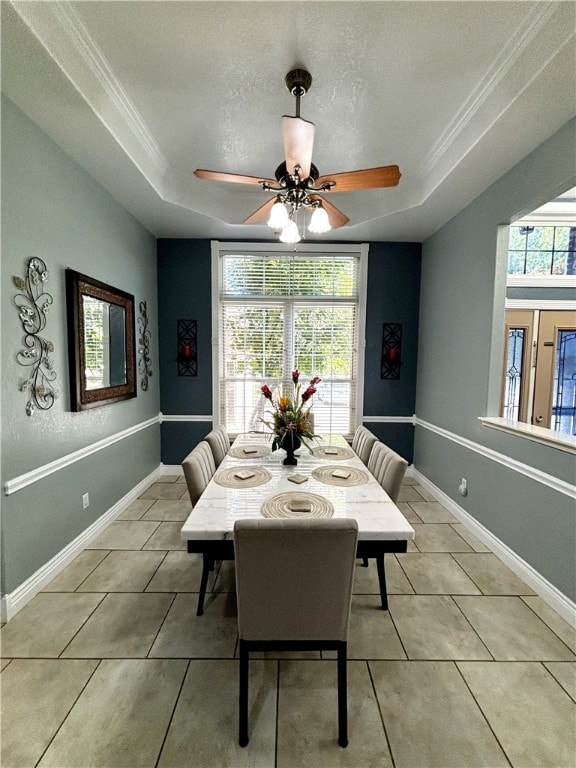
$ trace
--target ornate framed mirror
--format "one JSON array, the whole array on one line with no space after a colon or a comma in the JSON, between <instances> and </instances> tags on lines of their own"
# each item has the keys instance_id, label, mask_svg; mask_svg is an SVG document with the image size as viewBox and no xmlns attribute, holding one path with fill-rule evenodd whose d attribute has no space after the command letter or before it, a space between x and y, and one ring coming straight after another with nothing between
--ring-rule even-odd
<instances>
[{"instance_id":1,"label":"ornate framed mirror","mask_svg":"<svg viewBox=\"0 0 576 768\"><path fill-rule=\"evenodd\" d=\"M137 393L136 388L135 336L134 323L134 297L130 294L70 269L66 269L66 284L71 405L72 410L79 411L96 407L135 397Z\"/></svg>"}]
</instances>

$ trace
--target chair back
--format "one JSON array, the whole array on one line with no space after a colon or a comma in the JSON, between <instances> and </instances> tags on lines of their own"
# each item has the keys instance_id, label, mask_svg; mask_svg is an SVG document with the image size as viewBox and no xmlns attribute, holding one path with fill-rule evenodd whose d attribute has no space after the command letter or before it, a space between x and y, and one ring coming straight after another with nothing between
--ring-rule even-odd
<instances>
[{"instance_id":1,"label":"chair back","mask_svg":"<svg viewBox=\"0 0 576 768\"><path fill-rule=\"evenodd\" d=\"M316 519L242 519L235 522L234 537L239 636L241 640L311 640L347 640L351 598L358 532L356 519Z\"/></svg>"},{"instance_id":2,"label":"chair back","mask_svg":"<svg viewBox=\"0 0 576 768\"><path fill-rule=\"evenodd\" d=\"M352 443L352 448L362 462L366 465L368 461L373 445L377 442L378 438L369 430L360 424L355 433Z\"/></svg>"},{"instance_id":3,"label":"chair back","mask_svg":"<svg viewBox=\"0 0 576 768\"><path fill-rule=\"evenodd\" d=\"M395 504L397 501L404 476L409 463L397 453L390 451L383 463L381 485Z\"/></svg>"},{"instance_id":4,"label":"chair back","mask_svg":"<svg viewBox=\"0 0 576 768\"><path fill-rule=\"evenodd\" d=\"M227 434L223 428L217 427L207 434L204 440L207 442L211 449L216 467L218 467L228 452L230 446Z\"/></svg>"},{"instance_id":5,"label":"chair back","mask_svg":"<svg viewBox=\"0 0 576 768\"><path fill-rule=\"evenodd\" d=\"M388 446L380 441L373 444L367 464L367 468L380 483L382 478L382 465L386 457L390 454L391 450Z\"/></svg>"},{"instance_id":6,"label":"chair back","mask_svg":"<svg viewBox=\"0 0 576 768\"><path fill-rule=\"evenodd\" d=\"M192 505L195 505L208 484L215 471L215 463L211 448L204 440L196 446L185 459L182 464L190 498Z\"/></svg>"}]
</instances>

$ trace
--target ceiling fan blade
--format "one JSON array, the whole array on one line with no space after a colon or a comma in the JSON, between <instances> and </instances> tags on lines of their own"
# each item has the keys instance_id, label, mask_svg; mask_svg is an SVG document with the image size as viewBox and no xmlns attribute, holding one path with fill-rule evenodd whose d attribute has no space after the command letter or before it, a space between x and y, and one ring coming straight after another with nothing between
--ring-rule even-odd
<instances>
[{"instance_id":1,"label":"ceiling fan blade","mask_svg":"<svg viewBox=\"0 0 576 768\"><path fill-rule=\"evenodd\" d=\"M346 225L350 220L346 215L323 197L316 195L310 195L309 198L314 201L320 201L326 211L331 227L335 229Z\"/></svg>"},{"instance_id":2,"label":"ceiling fan blade","mask_svg":"<svg viewBox=\"0 0 576 768\"><path fill-rule=\"evenodd\" d=\"M330 192L346 192L374 188L378 188L396 186L399 182L401 175L397 165L386 166L320 176L316 182L316 186L320 186L324 183L329 182L335 182Z\"/></svg>"},{"instance_id":3,"label":"ceiling fan blade","mask_svg":"<svg viewBox=\"0 0 576 768\"><path fill-rule=\"evenodd\" d=\"M231 173L214 171L202 169L196 169L193 174L201 179L234 183L253 185L261 185L262 181L272 185L276 185L276 181L272 179L269 179L256 176L249 176Z\"/></svg>"},{"instance_id":4,"label":"ceiling fan blade","mask_svg":"<svg viewBox=\"0 0 576 768\"><path fill-rule=\"evenodd\" d=\"M315 130L314 124L299 117L287 116L283 116L282 121L285 161L289 173L293 175L295 166L301 166L300 177L304 181L310 176Z\"/></svg>"},{"instance_id":5,"label":"ceiling fan blade","mask_svg":"<svg viewBox=\"0 0 576 768\"><path fill-rule=\"evenodd\" d=\"M274 205L277 199L276 197L272 197L244 220L244 224L257 224L266 223L269 217L272 206Z\"/></svg>"}]
</instances>

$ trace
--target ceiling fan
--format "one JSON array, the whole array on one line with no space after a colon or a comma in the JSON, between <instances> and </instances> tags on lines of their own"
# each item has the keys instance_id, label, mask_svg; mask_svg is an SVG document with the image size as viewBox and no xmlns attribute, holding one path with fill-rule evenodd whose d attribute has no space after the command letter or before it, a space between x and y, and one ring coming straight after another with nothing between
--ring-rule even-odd
<instances>
[{"instance_id":1,"label":"ceiling fan","mask_svg":"<svg viewBox=\"0 0 576 768\"><path fill-rule=\"evenodd\" d=\"M310 73L302 69L295 69L288 73L285 79L286 86L296 100L296 116L283 116L282 121L285 161L277 167L274 179L201 169L193 171L198 178L209 180L261 186L264 191L271 192L275 195L245 219L244 224L260 224L266 222L283 242L295 243L301 239L296 220L297 210L307 207L312 213L308 228L310 232L321 233L346 225L350 220L345 214L325 199L324 193L345 192L396 186L399 182L401 174L397 165L392 165L326 175L320 175L312 160L315 124L300 118L300 100L308 91L313 81Z\"/></svg>"}]
</instances>

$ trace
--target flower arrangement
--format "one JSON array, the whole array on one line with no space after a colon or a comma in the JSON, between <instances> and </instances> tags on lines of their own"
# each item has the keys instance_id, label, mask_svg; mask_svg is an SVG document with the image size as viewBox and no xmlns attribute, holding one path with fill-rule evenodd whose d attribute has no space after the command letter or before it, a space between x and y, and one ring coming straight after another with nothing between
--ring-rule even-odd
<instances>
[{"instance_id":1,"label":"flower arrangement","mask_svg":"<svg viewBox=\"0 0 576 768\"><path fill-rule=\"evenodd\" d=\"M310 415L310 407L309 400L316 391L317 384L322 380L318 377L313 377L305 390L301 393L300 374L297 369L291 373L294 390L292 396L281 394L274 394L268 385L264 384L261 388L262 395L271 403L272 410L268 412L272 416L271 420L262 419L263 423L271 429L275 435L276 442L279 447L297 447L301 441L311 451L308 441L316 437L313 431Z\"/></svg>"}]
</instances>

